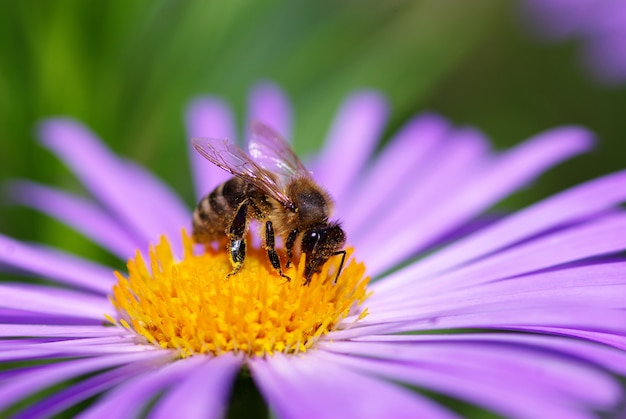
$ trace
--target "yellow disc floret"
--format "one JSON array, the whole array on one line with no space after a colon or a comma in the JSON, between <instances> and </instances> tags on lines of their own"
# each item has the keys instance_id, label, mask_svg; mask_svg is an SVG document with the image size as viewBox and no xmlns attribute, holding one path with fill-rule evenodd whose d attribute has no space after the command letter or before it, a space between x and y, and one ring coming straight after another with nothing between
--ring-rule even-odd
<instances>
[{"instance_id":1,"label":"yellow disc floret","mask_svg":"<svg viewBox=\"0 0 626 419\"><path fill-rule=\"evenodd\" d=\"M228 351L260 356L276 352L291 353L303 352L312 347L318 338L332 330L349 314L359 319L366 315L366 310L358 308L368 295L366 288L369 278L365 276L365 265L348 259L336 284L333 280L341 258L331 258L319 274L314 275L310 284L304 287L304 259L284 272L292 281L287 281L273 270L263 249L250 248L240 273L227 278L232 266L225 250L216 251L209 247L200 255L194 255L192 241L183 233L184 256L182 261L176 261L167 240L162 238L160 244L150 249L150 267L147 266L139 252L128 263L128 278L116 272L118 282L113 289L112 302L120 314L119 323L162 348L178 349L183 357L205 353L217 355ZM348 258L353 250L348 249Z\"/></svg>"}]
</instances>

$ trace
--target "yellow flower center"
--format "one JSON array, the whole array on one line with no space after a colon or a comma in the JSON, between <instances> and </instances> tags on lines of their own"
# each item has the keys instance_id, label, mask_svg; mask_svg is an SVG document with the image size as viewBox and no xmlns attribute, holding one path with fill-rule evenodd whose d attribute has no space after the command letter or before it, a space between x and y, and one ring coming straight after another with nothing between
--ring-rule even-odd
<instances>
[{"instance_id":1,"label":"yellow flower center","mask_svg":"<svg viewBox=\"0 0 626 419\"><path fill-rule=\"evenodd\" d=\"M113 288L112 302L120 315L119 323L162 348L178 349L183 357L206 353L217 355L228 351L260 356L276 352L291 353L303 352L312 347L318 338L340 326L346 326L340 321L349 315L357 321L366 316L367 310L359 308L368 295L364 265L349 258L353 249L348 249L348 259L337 282L334 282L341 257L330 258L320 273L313 275L310 285L304 286L304 258L284 272L292 281L287 281L276 273L269 263L266 250L250 248L241 271L236 275L226 278L233 266L224 250L216 251L209 246L202 255L194 255L192 240L183 232L184 257L182 261L176 261L166 238L162 237L160 243L150 249L149 269L139 252L128 263L128 278L116 272L118 282Z\"/></svg>"}]
</instances>

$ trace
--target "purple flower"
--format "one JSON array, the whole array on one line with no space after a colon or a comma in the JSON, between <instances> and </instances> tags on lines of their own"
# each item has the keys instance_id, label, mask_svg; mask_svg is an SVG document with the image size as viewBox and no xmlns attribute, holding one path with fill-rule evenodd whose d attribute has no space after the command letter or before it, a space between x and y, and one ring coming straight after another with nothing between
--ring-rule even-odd
<instances>
[{"instance_id":1,"label":"purple flower","mask_svg":"<svg viewBox=\"0 0 626 419\"><path fill-rule=\"evenodd\" d=\"M521 0L522 17L537 36L543 39L557 41L573 38L582 41L581 61L586 70L596 79L607 84L621 84L626 82L626 1L622 0Z\"/></svg>"},{"instance_id":2,"label":"purple flower","mask_svg":"<svg viewBox=\"0 0 626 419\"><path fill-rule=\"evenodd\" d=\"M115 156L81 124L67 119L48 120L39 127L42 143L64 161L92 194L86 198L26 181L12 183L11 194L15 200L60 219L124 260L158 242L162 234L173 247L171 255L163 242L152 250L152 273L140 264L147 260L138 255L117 281L112 269L60 251L0 236L0 262L49 280L43 283L5 283L0 285L0 356L6 364L0 389L0 408L21 417L48 417L98 395L83 413L87 417L136 417L149 408L151 417L219 417L224 414L235 377L244 364L277 417L457 417L456 413L423 394L400 384L445 395L509 417L586 418L617 409L625 396L616 375L626 375L624 308L626 304L626 263L618 254L626 248L626 215L620 206L626 199L626 171L611 174L563 192L501 219L482 217L487 209L561 161L590 148L592 134L579 127L563 127L542 133L505 152L492 151L484 134L470 127L455 127L439 115L423 114L409 121L380 153L373 153L388 113L385 102L375 91L353 94L340 108L324 147L308 166L336 200L336 216L342 220L356 259L364 262L371 280L365 301L346 308L327 332L283 349L261 328L258 344L272 347L259 357L249 347L203 334L216 330L255 327L284 313L248 311L226 319L205 315L204 286L194 294L183 291L145 308L141 318L132 317L136 306L148 304L143 296L162 295L165 283L188 272L172 261L197 257L178 241L181 228L190 226L191 212L170 189L138 165ZM230 109L216 97L195 99L186 113L189 136L237 137ZM291 134L290 106L274 85L258 85L250 97L249 118L264 120L289 138ZM190 151L198 199L226 179L228 175ZM303 290L303 297L342 286L352 273L347 272L335 287L319 285L322 275L307 288L294 280L277 288ZM190 323L166 323L185 310L214 329L188 331ZM311 321L308 302L300 301L302 321ZM216 284L227 288L237 280L220 277ZM216 305L228 293L224 287L214 295ZM159 292L141 290L147 283L159 287ZM123 300L124 282L134 286ZM189 343L199 337L201 347ZM53 387L44 397L39 391Z\"/></svg>"}]
</instances>

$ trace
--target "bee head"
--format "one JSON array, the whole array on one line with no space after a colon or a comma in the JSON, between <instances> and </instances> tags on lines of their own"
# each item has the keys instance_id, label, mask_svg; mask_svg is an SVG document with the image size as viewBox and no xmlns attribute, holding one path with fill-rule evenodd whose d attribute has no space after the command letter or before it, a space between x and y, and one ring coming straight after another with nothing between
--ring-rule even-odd
<instances>
[{"instance_id":1,"label":"bee head","mask_svg":"<svg viewBox=\"0 0 626 419\"><path fill-rule=\"evenodd\" d=\"M306 283L308 283L313 274L319 271L329 258L337 253L345 244L346 240L346 236L343 230L338 223L332 223L316 226L304 232L302 237L301 248L302 252L306 255L305 268L305 273Z\"/></svg>"}]
</instances>

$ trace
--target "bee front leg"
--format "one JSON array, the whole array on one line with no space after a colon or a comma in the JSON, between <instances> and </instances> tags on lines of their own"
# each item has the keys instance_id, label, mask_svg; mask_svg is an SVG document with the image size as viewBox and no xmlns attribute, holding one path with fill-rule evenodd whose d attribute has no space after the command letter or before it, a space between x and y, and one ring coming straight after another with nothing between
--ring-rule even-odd
<instances>
[{"instance_id":1,"label":"bee front leg","mask_svg":"<svg viewBox=\"0 0 626 419\"><path fill-rule=\"evenodd\" d=\"M238 209L230 227L228 236L229 240L228 250L230 254L233 269L227 276L227 278L236 274L241 270L246 254L246 244L245 240L247 217L247 202L243 202Z\"/></svg>"},{"instance_id":2,"label":"bee front leg","mask_svg":"<svg viewBox=\"0 0 626 419\"><path fill-rule=\"evenodd\" d=\"M293 257L293 249L298 233L298 231L299 230L295 229L291 231L286 240L285 245L287 256L287 260L286 267L289 268L291 264L291 261Z\"/></svg>"},{"instance_id":3,"label":"bee front leg","mask_svg":"<svg viewBox=\"0 0 626 419\"><path fill-rule=\"evenodd\" d=\"M281 267L280 260L277 253L275 249L275 238L272 221L266 221L266 236L265 243L268 254L268 257L273 267L278 273L282 277L290 281L292 281L290 277L282 273Z\"/></svg>"}]
</instances>

